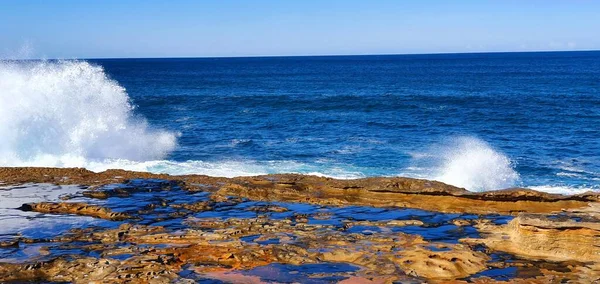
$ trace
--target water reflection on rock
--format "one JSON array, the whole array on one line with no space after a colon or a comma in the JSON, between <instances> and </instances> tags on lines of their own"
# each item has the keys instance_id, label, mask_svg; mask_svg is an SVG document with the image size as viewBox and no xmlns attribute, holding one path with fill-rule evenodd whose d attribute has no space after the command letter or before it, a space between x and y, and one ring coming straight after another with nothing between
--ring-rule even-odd
<instances>
[{"instance_id":1,"label":"water reflection on rock","mask_svg":"<svg viewBox=\"0 0 600 284\"><path fill-rule=\"evenodd\" d=\"M110 184L93 189L82 186L37 184L9 187L0 190L0 238L0 279L4 281L62 281L83 283L96 280L120 282L133 279L158 283L166 281L204 281L244 283L279 282L328 283L334 282L361 283L419 282L429 279L461 279L472 282L512 279L522 274L530 278L548 279L548 263L519 258L521 251L515 250L499 255L503 248L503 233L512 232L506 227L514 223L512 215L492 214L443 213L417 209L392 207L344 206L249 199L244 197L216 194L214 188L189 190L181 181L155 179L133 179L124 183ZM574 271L592 271L596 267L572 262L573 270L563 271L551 270L562 277ZM549 218L571 223L556 213ZM519 216L517 220L521 226L532 225Z\"/></svg>"}]
</instances>

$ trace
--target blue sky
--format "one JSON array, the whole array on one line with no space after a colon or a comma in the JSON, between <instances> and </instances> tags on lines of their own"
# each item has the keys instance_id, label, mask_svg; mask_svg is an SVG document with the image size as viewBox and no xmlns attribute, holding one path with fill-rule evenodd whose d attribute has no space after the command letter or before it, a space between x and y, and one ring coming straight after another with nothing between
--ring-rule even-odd
<instances>
[{"instance_id":1,"label":"blue sky","mask_svg":"<svg viewBox=\"0 0 600 284\"><path fill-rule=\"evenodd\" d=\"M541 0L413 1L300 0L296 1L240 1L226 0L202 1L106 0L102 1L74 0L0 0L0 57L7 58L29 57L40 58L157 57L191 57L336 54L385 54L507 51L560 50L581 50L600 49L600 1L570 0Z\"/></svg>"}]
</instances>

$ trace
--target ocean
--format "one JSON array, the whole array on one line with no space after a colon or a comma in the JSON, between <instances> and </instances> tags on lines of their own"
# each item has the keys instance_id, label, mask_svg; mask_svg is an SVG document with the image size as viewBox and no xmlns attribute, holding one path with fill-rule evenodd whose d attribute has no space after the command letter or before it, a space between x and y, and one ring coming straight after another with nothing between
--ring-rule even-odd
<instances>
[{"instance_id":1,"label":"ocean","mask_svg":"<svg viewBox=\"0 0 600 284\"><path fill-rule=\"evenodd\" d=\"M279 173L303 173L339 178L357 178L375 176L404 176L438 180L474 191L492 190L513 187L526 187L549 192L573 194L590 190L600 191L600 52L489 53L469 54L211 58L111 59L24 61L0 61L0 166L84 167L96 171L114 168L174 174L201 174L230 177Z\"/></svg>"}]
</instances>

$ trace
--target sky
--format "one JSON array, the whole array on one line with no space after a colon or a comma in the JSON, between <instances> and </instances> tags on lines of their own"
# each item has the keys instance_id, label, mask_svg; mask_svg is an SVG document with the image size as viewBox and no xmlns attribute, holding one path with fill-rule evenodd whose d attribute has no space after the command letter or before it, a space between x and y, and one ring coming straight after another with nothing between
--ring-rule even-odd
<instances>
[{"instance_id":1,"label":"sky","mask_svg":"<svg viewBox=\"0 0 600 284\"><path fill-rule=\"evenodd\" d=\"M157 1L153 0L52 0L0 0L0 58L106 58L141 57L212 57L310 55L387 54L568 50L600 50L600 1L586 0L471 0L460 1L438 0L371 1L343 0L300 0L296 1L272 0L202 0Z\"/></svg>"}]
</instances>

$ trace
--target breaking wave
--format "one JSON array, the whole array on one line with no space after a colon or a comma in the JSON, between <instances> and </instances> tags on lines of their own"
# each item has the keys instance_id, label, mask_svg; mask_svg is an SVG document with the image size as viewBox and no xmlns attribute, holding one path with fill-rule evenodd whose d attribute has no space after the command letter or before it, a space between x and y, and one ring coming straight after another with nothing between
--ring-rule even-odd
<instances>
[{"instance_id":1,"label":"breaking wave","mask_svg":"<svg viewBox=\"0 0 600 284\"><path fill-rule=\"evenodd\" d=\"M66 61L0 61L0 166L84 167L94 171L100 171L112 168L174 174L202 174L231 177L278 173L301 173L348 179L387 174L394 175L393 171L376 170L344 164L315 162L310 164L292 161L170 161L165 158L177 147L177 133L151 127L143 117L135 115L133 106L124 88L108 77L103 68L84 61L70 60ZM499 150L482 140L472 137L455 137L419 153L413 153L412 162L400 175L437 180L474 191L496 190L519 185L520 177L514 168L514 162ZM530 187L538 190L560 193L577 193L589 190L599 190L597 186L570 187L565 185L547 186L538 185ZM587 173L569 167L556 174L568 177ZM339 149L339 154L351 154L357 149L351 148ZM251 142L251 140L233 140L232 146Z\"/></svg>"},{"instance_id":2,"label":"breaking wave","mask_svg":"<svg viewBox=\"0 0 600 284\"><path fill-rule=\"evenodd\" d=\"M44 166L61 167L84 166L93 161L102 161L108 159L124 159L134 161L145 161L163 158L176 147L176 134L166 131L151 128L143 118L133 115L134 108L124 88L115 81L108 78L102 67L93 65L84 61L2 61L0 65L0 166Z\"/></svg>"},{"instance_id":3,"label":"breaking wave","mask_svg":"<svg viewBox=\"0 0 600 284\"><path fill-rule=\"evenodd\" d=\"M465 188L472 191L481 191L502 189L515 186L520 179L519 174L514 170L513 163L508 157L501 152L495 149L485 141L474 137L455 137L443 143L431 147L424 153L413 153L413 158L415 165L412 169L418 169L415 171L406 173L406 174L439 181L456 186Z\"/></svg>"}]
</instances>

